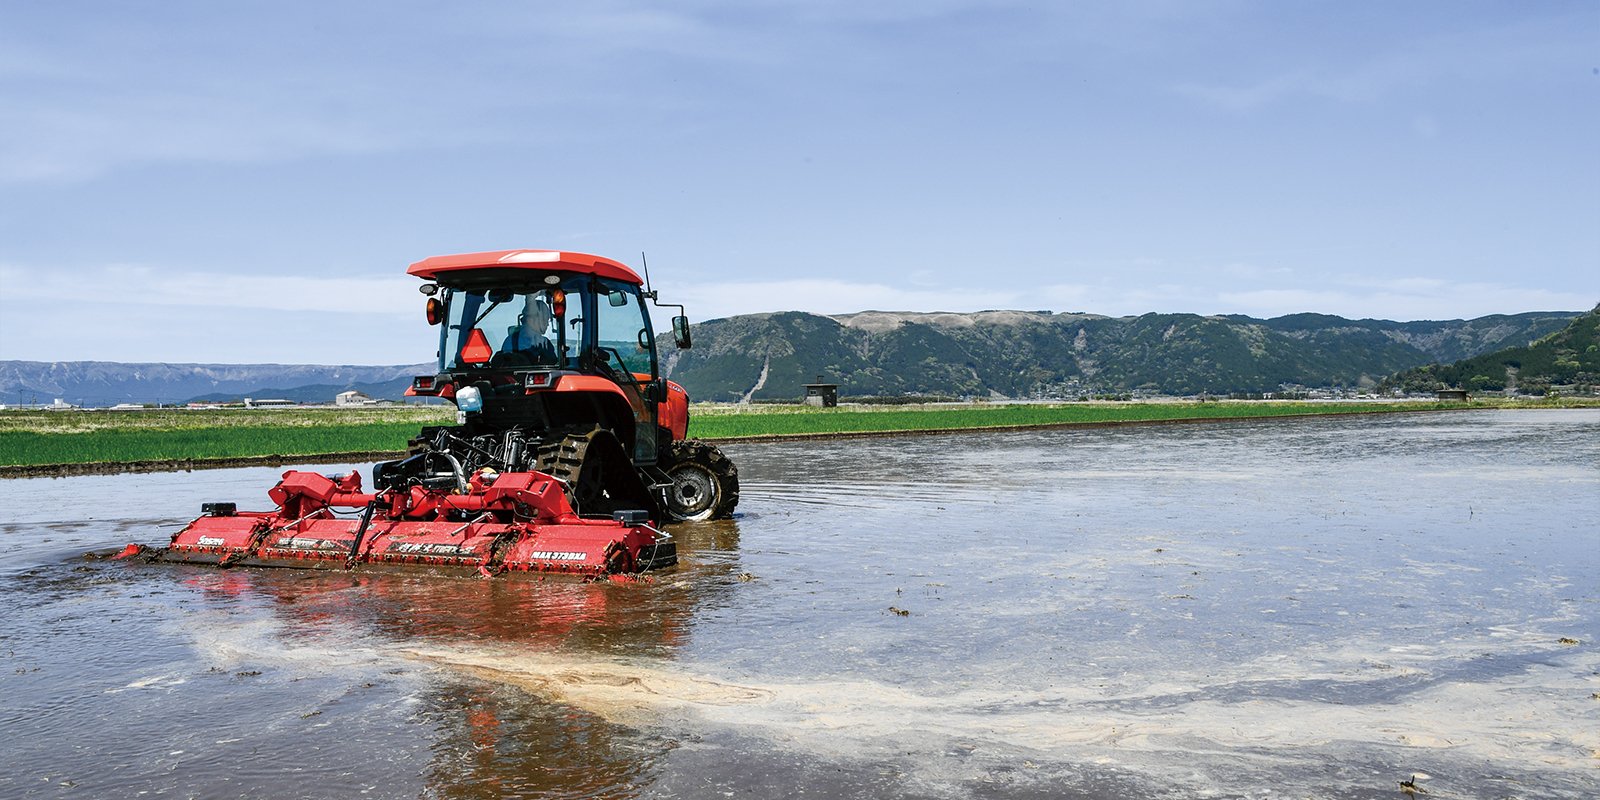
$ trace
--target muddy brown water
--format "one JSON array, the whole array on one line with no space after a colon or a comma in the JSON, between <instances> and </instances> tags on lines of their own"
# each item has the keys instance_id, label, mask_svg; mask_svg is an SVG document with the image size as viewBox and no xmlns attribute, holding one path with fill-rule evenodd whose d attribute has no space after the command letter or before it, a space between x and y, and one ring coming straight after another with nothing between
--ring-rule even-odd
<instances>
[{"instance_id":1,"label":"muddy brown water","mask_svg":"<svg viewBox=\"0 0 1600 800\"><path fill-rule=\"evenodd\" d=\"M728 445L745 482L738 520L674 527L683 563L650 586L605 586L405 576L210 569L84 561L82 551L164 541L206 500L264 506L275 468L0 481L0 797L1085 797L1400 797L1404 779L1441 798L1589 798L1600 788L1600 412L1519 410L853 441Z\"/></svg>"}]
</instances>

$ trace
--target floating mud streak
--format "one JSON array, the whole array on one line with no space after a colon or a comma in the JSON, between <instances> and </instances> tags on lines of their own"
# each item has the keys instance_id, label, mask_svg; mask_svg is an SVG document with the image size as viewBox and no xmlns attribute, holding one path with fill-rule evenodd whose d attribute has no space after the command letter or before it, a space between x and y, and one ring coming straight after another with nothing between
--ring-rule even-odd
<instances>
[{"instance_id":1,"label":"floating mud streak","mask_svg":"<svg viewBox=\"0 0 1600 800\"><path fill-rule=\"evenodd\" d=\"M440 650L408 651L409 655L487 679L522 686L551 701L576 706L611 721L633 725L663 725L676 718L755 729L751 735L799 741L821 753L853 739L858 747L908 731L997 742L1047 755L1121 752L1126 759L1145 753L1184 753L1203 743L1205 749L1251 749L1259 759L1278 751L1355 746L1450 749L1452 757L1497 762L1526 770L1594 768L1600 755L1600 735L1592 730L1593 710L1578 702L1546 709L1532 725L1527 697L1560 690L1580 700L1593 682L1578 676L1600 670L1600 659L1564 659L1573 674L1555 682L1528 667L1549 665L1560 656L1541 641L1527 643L1533 654L1440 677L1407 667L1396 671L1373 655L1395 660L1440 657L1408 648L1353 658L1357 668L1318 673L1321 665L1291 664L1280 658L1243 666L1234 679L1158 684L1109 698L1089 687L1023 697L1020 693L965 690L949 696L923 696L878 683L733 684L667 669L536 655ZM1496 676L1488 692L1482 681Z\"/></svg>"},{"instance_id":2,"label":"floating mud streak","mask_svg":"<svg viewBox=\"0 0 1600 800\"><path fill-rule=\"evenodd\" d=\"M740 686L683 674L672 670L549 655L495 654L433 649L403 652L419 659L459 669L485 679L513 683L552 701L570 704L614 722L629 724L661 724L674 714L724 706L768 703L774 696L771 690Z\"/></svg>"},{"instance_id":3,"label":"floating mud streak","mask_svg":"<svg viewBox=\"0 0 1600 800\"><path fill-rule=\"evenodd\" d=\"M1592 798L1600 784L1600 411L1491 411L827 442L738 444L745 514L732 521L673 526L681 563L650 585L571 584L83 561L80 552L165 539L204 502L260 486L270 469L0 481L0 532L13 557L0 571L0 599L9 610L0 650L0 796L168 796L567 797L869 796L874 797L1309 797ZM84 496L102 497L117 519L85 519Z\"/></svg>"}]
</instances>

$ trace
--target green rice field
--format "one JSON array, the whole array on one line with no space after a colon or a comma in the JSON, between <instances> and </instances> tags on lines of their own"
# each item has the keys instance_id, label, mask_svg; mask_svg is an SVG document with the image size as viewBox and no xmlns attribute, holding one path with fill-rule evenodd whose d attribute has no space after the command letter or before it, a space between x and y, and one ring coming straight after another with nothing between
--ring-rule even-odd
<instances>
[{"instance_id":1,"label":"green rice field","mask_svg":"<svg viewBox=\"0 0 1600 800\"><path fill-rule=\"evenodd\" d=\"M229 458L401 450L423 425L453 424L454 406L336 410L154 410L139 412L7 412L0 415L0 466ZM1144 421L1460 408L1460 403L1375 403L1233 402L1225 403L1070 403L1055 405L972 404L952 406L810 408L797 406L696 406L691 412L690 436L711 439L756 436L957 429L983 427Z\"/></svg>"},{"instance_id":2,"label":"green rice field","mask_svg":"<svg viewBox=\"0 0 1600 800\"><path fill-rule=\"evenodd\" d=\"M756 413L702 414L691 419L689 435L712 439L736 437L891 431L941 430L1003 426L1030 426L1066 424L1253 417L1461 408L1462 403L1303 403L1239 402L1235 403L1124 403L1102 404L1071 403L1055 405L998 405L980 404L951 407L927 406L913 409L865 410L846 408Z\"/></svg>"},{"instance_id":3,"label":"green rice field","mask_svg":"<svg viewBox=\"0 0 1600 800\"><path fill-rule=\"evenodd\" d=\"M454 424L454 406L423 407L337 410L259 410L95 412L26 411L0 413L0 466L197 459L401 450L423 425Z\"/></svg>"}]
</instances>

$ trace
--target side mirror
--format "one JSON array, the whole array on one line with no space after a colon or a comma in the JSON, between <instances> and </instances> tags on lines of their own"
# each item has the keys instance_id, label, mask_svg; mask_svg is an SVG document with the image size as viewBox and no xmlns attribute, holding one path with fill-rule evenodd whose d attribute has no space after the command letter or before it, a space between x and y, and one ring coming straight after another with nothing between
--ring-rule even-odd
<instances>
[{"instance_id":1,"label":"side mirror","mask_svg":"<svg viewBox=\"0 0 1600 800\"><path fill-rule=\"evenodd\" d=\"M665 402L669 396L665 379L659 378L645 384L644 391L644 398L647 402L657 404Z\"/></svg>"},{"instance_id":2,"label":"side mirror","mask_svg":"<svg viewBox=\"0 0 1600 800\"><path fill-rule=\"evenodd\" d=\"M678 349L689 349L692 345L690 327L688 317L680 315L672 318L672 326L675 342Z\"/></svg>"}]
</instances>

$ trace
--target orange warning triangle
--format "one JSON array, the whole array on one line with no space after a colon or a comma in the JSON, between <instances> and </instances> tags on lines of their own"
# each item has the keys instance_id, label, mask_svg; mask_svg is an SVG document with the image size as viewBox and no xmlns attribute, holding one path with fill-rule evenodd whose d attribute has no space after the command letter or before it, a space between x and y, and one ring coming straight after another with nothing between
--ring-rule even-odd
<instances>
[{"instance_id":1,"label":"orange warning triangle","mask_svg":"<svg viewBox=\"0 0 1600 800\"><path fill-rule=\"evenodd\" d=\"M471 332L466 343L461 352L462 361L472 364L482 364L489 361L493 352L486 338L481 329L474 328Z\"/></svg>"}]
</instances>

